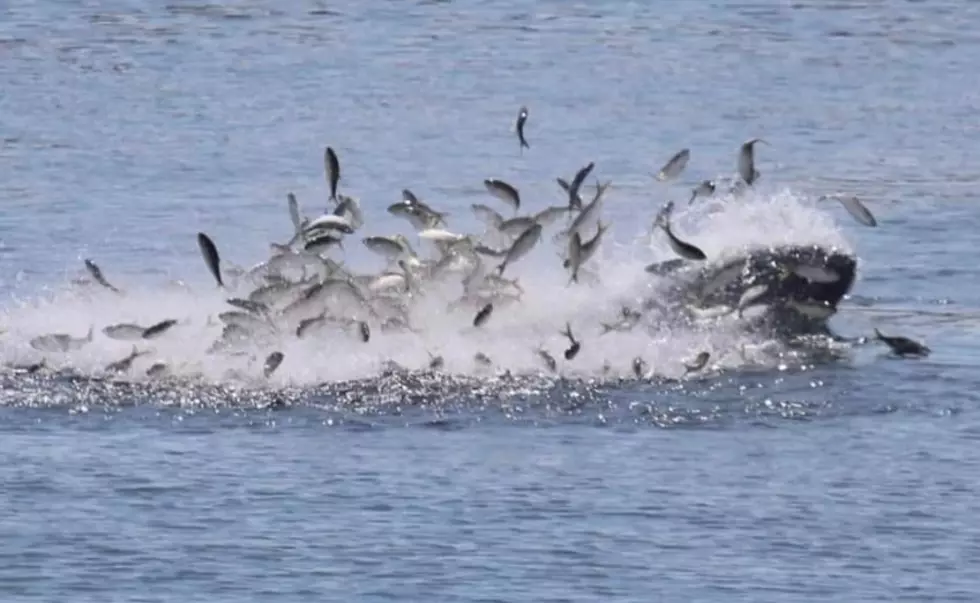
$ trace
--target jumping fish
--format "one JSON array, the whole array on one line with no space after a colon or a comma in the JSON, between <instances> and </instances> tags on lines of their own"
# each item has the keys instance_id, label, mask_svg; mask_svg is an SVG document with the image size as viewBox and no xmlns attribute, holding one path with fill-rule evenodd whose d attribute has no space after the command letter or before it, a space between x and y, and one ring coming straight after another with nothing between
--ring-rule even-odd
<instances>
[{"instance_id":1,"label":"jumping fish","mask_svg":"<svg viewBox=\"0 0 980 603\"><path fill-rule=\"evenodd\" d=\"M494 308L492 303L488 303L482 307L476 315L473 321L473 326L478 327L482 326L490 317L492 313Z\"/></svg>"},{"instance_id":2,"label":"jumping fish","mask_svg":"<svg viewBox=\"0 0 980 603\"><path fill-rule=\"evenodd\" d=\"M685 363L685 374L698 371L704 368L707 364L710 358L710 353L706 351L702 351L691 361Z\"/></svg>"},{"instance_id":3,"label":"jumping fish","mask_svg":"<svg viewBox=\"0 0 980 603\"><path fill-rule=\"evenodd\" d=\"M485 179L484 184L490 194L499 199L513 208L515 212L519 210L521 202L520 196L518 190L513 186L508 183L498 179Z\"/></svg>"},{"instance_id":4,"label":"jumping fish","mask_svg":"<svg viewBox=\"0 0 980 603\"><path fill-rule=\"evenodd\" d=\"M514 263L528 253L540 240L543 228L540 224L535 224L523 232L511 246L508 251L502 264L497 268L497 274L502 275L507 266Z\"/></svg>"},{"instance_id":5,"label":"jumping fish","mask_svg":"<svg viewBox=\"0 0 980 603\"><path fill-rule=\"evenodd\" d=\"M564 351L564 358L569 361L575 358L575 357L579 352L581 348L580 342L576 340L571 330L570 323L566 323L565 329L560 333L568 339L571 346Z\"/></svg>"},{"instance_id":6,"label":"jumping fish","mask_svg":"<svg viewBox=\"0 0 980 603\"><path fill-rule=\"evenodd\" d=\"M325 150L324 160L325 164L325 171L330 191L330 200L337 201L337 189L341 175L339 161L336 153L329 145Z\"/></svg>"},{"instance_id":7,"label":"jumping fish","mask_svg":"<svg viewBox=\"0 0 980 603\"><path fill-rule=\"evenodd\" d=\"M197 236L200 249L205 262L208 268L220 287L224 287L221 274L220 259L217 248L211 239L204 232L199 232Z\"/></svg>"},{"instance_id":8,"label":"jumping fish","mask_svg":"<svg viewBox=\"0 0 980 603\"><path fill-rule=\"evenodd\" d=\"M750 186L758 179L759 175L755 168L754 155L754 145L757 143L769 144L764 140L759 138L755 138L747 141L741 145L738 156L737 169L739 175L745 183Z\"/></svg>"},{"instance_id":9,"label":"jumping fish","mask_svg":"<svg viewBox=\"0 0 980 603\"><path fill-rule=\"evenodd\" d=\"M680 175L688 163L690 158L690 149L684 148L669 159L657 173L656 179L660 181L665 181L673 179Z\"/></svg>"},{"instance_id":10,"label":"jumping fish","mask_svg":"<svg viewBox=\"0 0 980 603\"><path fill-rule=\"evenodd\" d=\"M284 360L284 353L276 351L269 354L266 358L263 365L263 376L268 379L278 368Z\"/></svg>"},{"instance_id":11,"label":"jumping fish","mask_svg":"<svg viewBox=\"0 0 980 603\"><path fill-rule=\"evenodd\" d=\"M153 339L161 335L177 324L178 321L174 319L165 319L145 329L142 334L142 339Z\"/></svg>"},{"instance_id":12,"label":"jumping fish","mask_svg":"<svg viewBox=\"0 0 980 603\"><path fill-rule=\"evenodd\" d=\"M844 195L831 195L819 197L818 201L833 199L839 201L851 216L859 223L865 226L872 227L877 227L877 221L871 212L861 202L857 197Z\"/></svg>"},{"instance_id":13,"label":"jumping fish","mask_svg":"<svg viewBox=\"0 0 980 603\"><path fill-rule=\"evenodd\" d=\"M576 174L567 189L570 208L581 207L581 200L579 193L581 187L595 166L594 162L591 162L580 169Z\"/></svg>"},{"instance_id":14,"label":"jumping fish","mask_svg":"<svg viewBox=\"0 0 980 603\"><path fill-rule=\"evenodd\" d=\"M521 153L524 148L530 148L525 138L524 129L528 116L528 109L523 106L520 109L518 117L516 122L515 129L519 139Z\"/></svg>"},{"instance_id":15,"label":"jumping fish","mask_svg":"<svg viewBox=\"0 0 980 603\"><path fill-rule=\"evenodd\" d=\"M84 263L88 271L92 277L98 284L111 291L118 294L122 292L119 289L110 284L104 276L99 266L90 259L84 259Z\"/></svg>"}]
</instances>

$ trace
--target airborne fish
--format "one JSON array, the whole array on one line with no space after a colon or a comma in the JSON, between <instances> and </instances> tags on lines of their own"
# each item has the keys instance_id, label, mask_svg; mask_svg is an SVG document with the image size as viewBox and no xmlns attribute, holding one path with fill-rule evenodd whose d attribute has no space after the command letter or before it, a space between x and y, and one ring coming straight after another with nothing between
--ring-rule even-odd
<instances>
[{"instance_id":1,"label":"airborne fish","mask_svg":"<svg viewBox=\"0 0 980 603\"><path fill-rule=\"evenodd\" d=\"M704 368L707 364L710 358L710 353L706 351L702 351L691 361L685 363L685 374L698 371Z\"/></svg>"},{"instance_id":2,"label":"airborne fish","mask_svg":"<svg viewBox=\"0 0 980 603\"><path fill-rule=\"evenodd\" d=\"M689 202L689 206L698 197L707 197L713 195L716 189L715 183L709 180L704 180L693 188Z\"/></svg>"},{"instance_id":3,"label":"airborne fish","mask_svg":"<svg viewBox=\"0 0 980 603\"><path fill-rule=\"evenodd\" d=\"M197 236L200 249L205 262L209 270L218 283L219 287L224 287L221 274L220 259L217 248L211 239L204 232L199 232Z\"/></svg>"},{"instance_id":4,"label":"airborne fish","mask_svg":"<svg viewBox=\"0 0 980 603\"><path fill-rule=\"evenodd\" d=\"M548 369L552 372L557 372L557 362L553 356L547 351L543 348L539 347L539 348L535 350L536 354L545 364Z\"/></svg>"},{"instance_id":5,"label":"airborne fish","mask_svg":"<svg viewBox=\"0 0 980 603\"><path fill-rule=\"evenodd\" d=\"M737 168L739 175L746 184L751 186L758 178L760 174L755 170L754 153L754 145L757 143L769 144L761 138L755 138L747 141L741 145L738 157Z\"/></svg>"},{"instance_id":6,"label":"airborne fish","mask_svg":"<svg viewBox=\"0 0 980 603\"><path fill-rule=\"evenodd\" d=\"M859 223L865 226L872 227L877 227L877 221L871 212L861 202L856 196L833 195L819 197L818 201L829 199L833 199L839 201L853 218Z\"/></svg>"},{"instance_id":7,"label":"airborne fish","mask_svg":"<svg viewBox=\"0 0 980 603\"><path fill-rule=\"evenodd\" d=\"M112 339L124 341L141 339L146 328L136 324L126 323L110 325L102 329L103 334Z\"/></svg>"},{"instance_id":8,"label":"airborne fish","mask_svg":"<svg viewBox=\"0 0 980 603\"><path fill-rule=\"evenodd\" d=\"M524 148L530 148L525 138L524 129L528 116L528 111L526 107L522 106L520 109L515 128L519 139L521 153Z\"/></svg>"},{"instance_id":9,"label":"airborne fish","mask_svg":"<svg viewBox=\"0 0 980 603\"><path fill-rule=\"evenodd\" d=\"M669 215L665 215L659 224L668 237L669 244L673 251L683 258L690 260L703 261L707 257L701 249L676 237L671 230Z\"/></svg>"},{"instance_id":10,"label":"airborne fish","mask_svg":"<svg viewBox=\"0 0 980 603\"><path fill-rule=\"evenodd\" d=\"M77 350L93 340L93 327L90 327L86 336L82 338L73 338L69 335L60 333L45 335L33 338L29 341L29 345L36 350L44 352L65 352Z\"/></svg>"},{"instance_id":11,"label":"airborne fish","mask_svg":"<svg viewBox=\"0 0 980 603\"><path fill-rule=\"evenodd\" d=\"M480 327L488 320L492 313L494 308L492 303L488 303L482 307L476 315L473 321L473 327Z\"/></svg>"},{"instance_id":12,"label":"airborne fish","mask_svg":"<svg viewBox=\"0 0 980 603\"><path fill-rule=\"evenodd\" d=\"M265 378L269 378L279 367L284 359L284 353L276 351L269 354L264 361L263 370L263 374Z\"/></svg>"},{"instance_id":13,"label":"airborne fish","mask_svg":"<svg viewBox=\"0 0 980 603\"><path fill-rule=\"evenodd\" d=\"M581 348L580 342L576 340L571 330L570 323L566 323L565 329L560 333L568 339L571 346L564 351L564 358L569 361L575 358Z\"/></svg>"},{"instance_id":14,"label":"airborne fish","mask_svg":"<svg viewBox=\"0 0 980 603\"><path fill-rule=\"evenodd\" d=\"M103 287L112 291L118 294L122 292L119 289L110 284L104 276L99 266L89 259L85 259L84 264L94 280Z\"/></svg>"},{"instance_id":15,"label":"airborne fish","mask_svg":"<svg viewBox=\"0 0 980 603\"><path fill-rule=\"evenodd\" d=\"M497 274L502 275L507 266L513 263L528 253L540 240L543 228L540 224L535 224L522 233L512 245L509 249L502 264L497 268Z\"/></svg>"},{"instance_id":16,"label":"airborne fish","mask_svg":"<svg viewBox=\"0 0 980 603\"><path fill-rule=\"evenodd\" d=\"M158 337L167 331L172 327L177 324L177 320L173 319L166 319L151 326L145 329L142 334L142 339L152 339Z\"/></svg>"},{"instance_id":17,"label":"airborne fish","mask_svg":"<svg viewBox=\"0 0 980 603\"><path fill-rule=\"evenodd\" d=\"M338 185L341 175L339 161L335 152L329 145L325 150L325 154L324 158L326 175L330 191L330 200L337 201L337 191Z\"/></svg>"},{"instance_id":18,"label":"airborne fish","mask_svg":"<svg viewBox=\"0 0 980 603\"><path fill-rule=\"evenodd\" d=\"M659 171L655 178L660 181L666 181L676 178L683 171L690 159L690 149L684 148L669 159Z\"/></svg>"},{"instance_id":19,"label":"airborne fish","mask_svg":"<svg viewBox=\"0 0 980 603\"><path fill-rule=\"evenodd\" d=\"M572 210L581 209L584 204L580 195L576 191L573 197L570 184L561 178L557 178L556 181L569 198L568 210Z\"/></svg>"},{"instance_id":20,"label":"airborne fish","mask_svg":"<svg viewBox=\"0 0 980 603\"><path fill-rule=\"evenodd\" d=\"M513 186L499 179L485 179L484 184L487 190L495 197L506 203L513 208L515 212L519 210L521 202L520 196L518 190Z\"/></svg>"},{"instance_id":21,"label":"airborne fish","mask_svg":"<svg viewBox=\"0 0 980 603\"><path fill-rule=\"evenodd\" d=\"M140 351L134 346L130 354L120 360L109 363L104 370L108 373L119 373L129 371L134 360L140 356L150 353L146 351Z\"/></svg>"},{"instance_id":22,"label":"airborne fish","mask_svg":"<svg viewBox=\"0 0 980 603\"><path fill-rule=\"evenodd\" d=\"M591 162L580 169L576 174L567 189L570 208L576 208L576 201L578 207L581 207L581 199L579 196L579 192L584 182L595 166L594 162Z\"/></svg>"}]
</instances>

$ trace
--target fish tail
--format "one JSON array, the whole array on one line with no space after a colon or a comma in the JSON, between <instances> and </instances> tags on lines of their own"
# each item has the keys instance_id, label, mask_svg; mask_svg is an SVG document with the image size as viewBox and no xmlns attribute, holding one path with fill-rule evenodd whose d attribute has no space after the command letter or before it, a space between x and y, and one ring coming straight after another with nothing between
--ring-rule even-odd
<instances>
[{"instance_id":1,"label":"fish tail","mask_svg":"<svg viewBox=\"0 0 980 603\"><path fill-rule=\"evenodd\" d=\"M530 145L526 142L527 141L521 140L521 148L523 149L525 148L530 149Z\"/></svg>"}]
</instances>

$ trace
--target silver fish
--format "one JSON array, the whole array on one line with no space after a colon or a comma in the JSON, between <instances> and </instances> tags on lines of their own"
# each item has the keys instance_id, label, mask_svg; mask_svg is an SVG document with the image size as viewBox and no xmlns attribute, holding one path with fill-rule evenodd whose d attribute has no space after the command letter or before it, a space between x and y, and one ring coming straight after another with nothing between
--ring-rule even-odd
<instances>
[{"instance_id":1,"label":"silver fish","mask_svg":"<svg viewBox=\"0 0 980 603\"><path fill-rule=\"evenodd\" d=\"M577 191L573 198L571 195L571 187L568 182L561 178L557 178L556 181L562 189L569 197L570 201L568 205L569 210L581 209L584 203Z\"/></svg>"},{"instance_id":2,"label":"silver fish","mask_svg":"<svg viewBox=\"0 0 980 603\"><path fill-rule=\"evenodd\" d=\"M536 223L532 217L515 217L503 222L498 229L501 233L511 237L515 237L521 234Z\"/></svg>"},{"instance_id":3,"label":"silver fish","mask_svg":"<svg viewBox=\"0 0 980 603\"><path fill-rule=\"evenodd\" d=\"M680 175L688 163L690 158L690 149L684 148L669 159L659 171L655 178L660 181L665 181L673 179Z\"/></svg>"},{"instance_id":4,"label":"silver fish","mask_svg":"<svg viewBox=\"0 0 980 603\"><path fill-rule=\"evenodd\" d=\"M822 196L820 200L831 198L839 201L853 218L859 223L865 226L872 227L877 227L877 221L871 212L861 202L857 197L853 196L831 195L833 196Z\"/></svg>"},{"instance_id":5,"label":"silver fish","mask_svg":"<svg viewBox=\"0 0 980 603\"><path fill-rule=\"evenodd\" d=\"M557 372L557 362L553 356L548 352L544 349L539 347L535 351L537 355L545 364L548 369L552 372Z\"/></svg>"},{"instance_id":6,"label":"silver fish","mask_svg":"<svg viewBox=\"0 0 980 603\"><path fill-rule=\"evenodd\" d=\"M534 224L520 235L510 247L505 257L503 263L497 268L497 274L502 275L507 266L515 262L527 254L540 240L543 228L540 224Z\"/></svg>"},{"instance_id":7,"label":"silver fish","mask_svg":"<svg viewBox=\"0 0 980 603\"><path fill-rule=\"evenodd\" d=\"M133 341L141 339L143 334L146 329L140 325L128 323L121 323L108 326L102 329L103 334L112 339L123 341Z\"/></svg>"},{"instance_id":8,"label":"silver fish","mask_svg":"<svg viewBox=\"0 0 980 603\"><path fill-rule=\"evenodd\" d=\"M645 267L645 272L656 275L663 276L670 274L679 270L687 264L687 260L681 258L677 258L661 262L653 263Z\"/></svg>"},{"instance_id":9,"label":"silver fish","mask_svg":"<svg viewBox=\"0 0 980 603\"><path fill-rule=\"evenodd\" d=\"M325 154L324 158L326 178L330 189L330 200L337 201L337 189L341 175L339 161L337 155L333 149L328 146L325 150Z\"/></svg>"},{"instance_id":10,"label":"silver fish","mask_svg":"<svg viewBox=\"0 0 980 603\"><path fill-rule=\"evenodd\" d=\"M247 299L235 298L226 299L226 303L232 306L253 314L261 315L266 314L270 311L267 305Z\"/></svg>"},{"instance_id":11,"label":"silver fish","mask_svg":"<svg viewBox=\"0 0 980 603\"><path fill-rule=\"evenodd\" d=\"M741 145L739 152L737 166L738 174L747 185L751 186L758 179L758 173L755 169L754 160L754 145L757 143L769 144L764 140L759 138L755 138L747 141Z\"/></svg>"},{"instance_id":12,"label":"silver fish","mask_svg":"<svg viewBox=\"0 0 980 603\"><path fill-rule=\"evenodd\" d=\"M369 342L371 335L371 331L368 323L363 321L358 321L358 328L359 334L361 341L365 343Z\"/></svg>"},{"instance_id":13,"label":"silver fish","mask_svg":"<svg viewBox=\"0 0 980 603\"><path fill-rule=\"evenodd\" d=\"M690 260L701 261L705 260L706 256L701 249L676 237L671 230L670 225L669 217L663 220L660 225L663 230L667 235L669 244L673 251L683 258Z\"/></svg>"},{"instance_id":14,"label":"silver fish","mask_svg":"<svg viewBox=\"0 0 980 603\"><path fill-rule=\"evenodd\" d=\"M90 327L86 336L82 338L73 338L69 335L59 333L40 336L34 338L30 340L29 345L36 350L44 352L65 352L77 350L83 347L93 339L93 327Z\"/></svg>"},{"instance_id":15,"label":"silver fish","mask_svg":"<svg viewBox=\"0 0 980 603\"><path fill-rule=\"evenodd\" d=\"M706 351L701 351L691 362L685 362L685 374L698 371L704 368L707 364L710 358L710 353Z\"/></svg>"},{"instance_id":16,"label":"silver fish","mask_svg":"<svg viewBox=\"0 0 980 603\"><path fill-rule=\"evenodd\" d=\"M140 351L134 346L130 354L124 358L117 361L112 362L105 366L104 371L108 373L119 373L129 371L134 360L141 356L150 353L146 351Z\"/></svg>"},{"instance_id":17,"label":"silver fish","mask_svg":"<svg viewBox=\"0 0 980 603\"><path fill-rule=\"evenodd\" d=\"M269 354L266 358L263 365L263 374L265 378L269 378L278 368L284 360L284 353L276 351Z\"/></svg>"},{"instance_id":18,"label":"silver fish","mask_svg":"<svg viewBox=\"0 0 980 603\"><path fill-rule=\"evenodd\" d=\"M579 192L585 180L594 168L594 162L591 162L580 169L576 174L568 187L569 208L576 208L575 202L579 201L579 207L581 207L581 199L579 196Z\"/></svg>"},{"instance_id":19,"label":"silver fish","mask_svg":"<svg viewBox=\"0 0 980 603\"><path fill-rule=\"evenodd\" d=\"M208 268L220 287L224 287L221 274L220 259L217 248L211 239L204 232L199 232L197 236L200 249L205 262Z\"/></svg>"},{"instance_id":20,"label":"silver fish","mask_svg":"<svg viewBox=\"0 0 980 603\"><path fill-rule=\"evenodd\" d=\"M297 338L303 338L311 329L318 328L326 324L325 314L322 313L317 316L309 318L302 319L299 324L296 330L296 334Z\"/></svg>"},{"instance_id":21,"label":"silver fish","mask_svg":"<svg viewBox=\"0 0 980 603\"><path fill-rule=\"evenodd\" d=\"M99 266L89 259L85 259L84 263L88 271L96 282L105 288L110 290L117 294L122 292L119 289L110 284L104 276Z\"/></svg>"},{"instance_id":22,"label":"silver fish","mask_svg":"<svg viewBox=\"0 0 980 603\"><path fill-rule=\"evenodd\" d=\"M479 244L474 247L474 251L479 254L491 257L506 257L508 249L500 250L494 249L485 245Z\"/></svg>"},{"instance_id":23,"label":"silver fish","mask_svg":"<svg viewBox=\"0 0 980 603\"><path fill-rule=\"evenodd\" d=\"M598 220L602 204L604 191L610 186L611 182L608 182L604 185L597 185L597 191L592 201L582 209L569 226L567 230L564 234L570 235L577 232L581 233L581 231L591 224L593 220Z\"/></svg>"},{"instance_id":24,"label":"silver fish","mask_svg":"<svg viewBox=\"0 0 980 603\"><path fill-rule=\"evenodd\" d=\"M475 317L473 321L473 326L478 327L482 326L490 317L492 313L494 308L492 303L488 303L479 310Z\"/></svg>"},{"instance_id":25,"label":"silver fish","mask_svg":"<svg viewBox=\"0 0 980 603\"><path fill-rule=\"evenodd\" d=\"M546 227L554 223L563 216L568 214L571 210L568 206L550 206L535 214L532 218L535 222Z\"/></svg>"},{"instance_id":26,"label":"silver fish","mask_svg":"<svg viewBox=\"0 0 980 603\"><path fill-rule=\"evenodd\" d=\"M169 371L168 365L162 362L158 362L150 366L146 371L146 376L153 378L157 378L165 376Z\"/></svg>"},{"instance_id":27,"label":"silver fish","mask_svg":"<svg viewBox=\"0 0 980 603\"><path fill-rule=\"evenodd\" d=\"M499 179L485 179L484 184L487 190L495 197L506 203L513 208L515 212L519 210L521 201L518 190L513 186Z\"/></svg>"},{"instance_id":28,"label":"silver fish","mask_svg":"<svg viewBox=\"0 0 980 603\"><path fill-rule=\"evenodd\" d=\"M560 333L568 339L571 346L564 351L564 358L569 361L575 358L575 357L579 352L581 348L581 343L575 339L570 326L570 323L566 323L565 329Z\"/></svg>"},{"instance_id":29,"label":"silver fish","mask_svg":"<svg viewBox=\"0 0 980 603\"><path fill-rule=\"evenodd\" d=\"M296 197L291 191L287 195L287 204L289 213L294 229L294 233L298 235L302 231L303 227L299 205Z\"/></svg>"},{"instance_id":30,"label":"silver fish","mask_svg":"<svg viewBox=\"0 0 980 603\"><path fill-rule=\"evenodd\" d=\"M709 180L704 180L693 188L689 202L690 205L697 197L708 197L714 194L716 187L715 183Z\"/></svg>"},{"instance_id":31,"label":"silver fish","mask_svg":"<svg viewBox=\"0 0 980 603\"><path fill-rule=\"evenodd\" d=\"M490 228L497 230L504 221L504 219L502 215L491 208L483 204L472 204L471 209L478 219L482 221Z\"/></svg>"},{"instance_id":32,"label":"silver fish","mask_svg":"<svg viewBox=\"0 0 980 603\"><path fill-rule=\"evenodd\" d=\"M368 249L377 254L382 256L391 261L395 261L406 254L413 255L408 247L407 242L397 237L372 236L364 238L362 242Z\"/></svg>"},{"instance_id":33,"label":"silver fish","mask_svg":"<svg viewBox=\"0 0 980 603\"><path fill-rule=\"evenodd\" d=\"M570 238L569 242L568 257L565 261L564 266L571 270L571 275L570 282L574 283L578 283L579 279L579 273L582 263L582 243L580 234L576 231Z\"/></svg>"},{"instance_id":34,"label":"silver fish","mask_svg":"<svg viewBox=\"0 0 980 603\"><path fill-rule=\"evenodd\" d=\"M601 243L602 238L604 234L608 229L609 225L604 224L600 221L597 226L597 234L591 239L581 243L581 253L580 264L585 264L595 253Z\"/></svg>"},{"instance_id":35,"label":"silver fish","mask_svg":"<svg viewBox=\"0 0 980 603\"><path fill-rule=\"evenodd\" d=\"M144 330L142 334L142 339L152 339L158 337L177 324L177 320L173 319L166 319L153 325Z\"/></svg>"},{"instance_id":36,"label":"silver fish","mask_svg":"<svg viewBox=\"0 0 980 603\"><path fill-rule=\"evenodd\" d=\"M515 129L519 139L521 153L524 148L530 148L525 138L524 129L528 116L528 111L526 107L522 106L520 109L518 117L516 122Z\"/></svg>"}]
</instances>

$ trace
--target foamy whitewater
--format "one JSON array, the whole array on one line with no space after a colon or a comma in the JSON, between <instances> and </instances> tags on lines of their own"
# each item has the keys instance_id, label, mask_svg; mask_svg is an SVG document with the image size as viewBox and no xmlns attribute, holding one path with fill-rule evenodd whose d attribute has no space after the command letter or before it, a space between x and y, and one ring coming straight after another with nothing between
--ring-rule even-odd
<instances>
[{"instance_id":1,"label":"foamy whitewater","mask_svg":"<svg viewBox=\"0 0 980 603\"><path fill-rule=\"evenodd\" d=\"M408 307L413 331L385 332L373 323L370 341L364 344L351 330L326 330L298 340L294 329L284 330L273 339L245 348L251 354L234 356L206 352L223 330L217 314L234 309L224 302L231 297L245 297L254 287L247 284L224 291L217 288L196 251L195 232L187 232L188 259L185 270L161 281L129 282L114 276L112 265L100 264L108 280L125 292L120 296L97 285L71 283L85 273L79 262L77 276L37 297L7 301L0 315L1 361L8 366L36 363L44 358L48 367L94 377L106 375L104 366L131 353L134 343L109 339L100 331L110 324L133 323L147 326L172 317L180 323L158 339L134 342L138 349L152 352L136 359L129 371L111 378L127 381L147 381L146 368L161 361L169 365L170 379L193 378L212 384L271 387L301 387L377 376L390 360L409 370L426 369L432 355L441 355L446 362L441 372L470 377L492 376L508 371L515 375L550 375L535 350L543 346L557 359L561 377L589 379L632 377L631 360L641 356L655 376L680 378L685 374L684 363L704 350L712 355L706 372L765 362L779 363L778 356L761 354L764 342L746 333L732 317L691 325L667 316L646 315L632 331L601 334L600 322L615 323L623 304L638 308L644 299L655 298L667 279L644 272L648 264L675 258L662 232L616 243L616 229L630 226L615 222L597 254L584 266L582 282L572 286L559 258L565 244L552 240L565 224L564 218L545 229L542 239L529 255L508 268L507 278L517 277L525 292L519 302L495 305L493 315L480 329L472 326L475 309L470 304L451 311L449 306L462 295L461 275L452 274L445 284L425 288ZM784 189L767 192L764 185L739 197L724 195L679 204L671 221L676 235L704 249L710 266L747 249L782 244L815 244L852 252L835 221L847 216L836 203L814 201L803 192ZM355 273L378 273L385 263L365 250L359 241L366 236L394 233L372 228L372 219L384 210L365 205L366 224L328 255ZM82 337L94 326L94 340L75 352L42 354L28 345L32 338L52 332ZM646 193L617 189L615 183L605 195L603 223L614 206L649 207L642 221L649 225L661 204L655 189L644 203L627 197ZM247 265L241 256L248 253L261 260L269 242L257 240L247 245L216 240L224 264ZM582 344L581 352L570 363L561 357L568 341L559 334L567 321ZM436 256L434 246L415 237L408 223L399 220L398 230L409 237L421 258ZM466 209L450 214L448 230L474 233ZM268 380L262 376L263 359L272 351L282 351L285 360ZM477 351L489 356L495 366L483 367L473 359ZM283 207L281 241L290 237L289 220ZM498 202L488 195L479 201L495 207Z\"/></svg>"}]
</instances>

